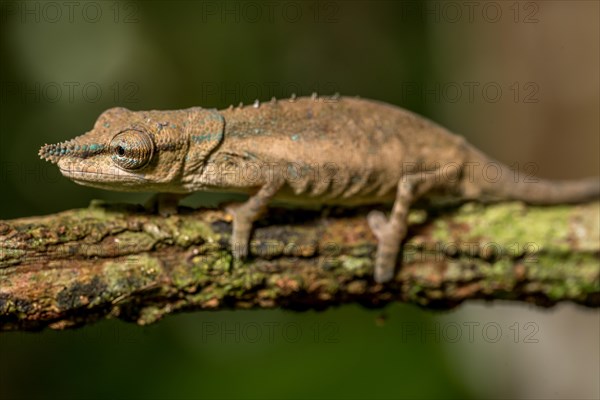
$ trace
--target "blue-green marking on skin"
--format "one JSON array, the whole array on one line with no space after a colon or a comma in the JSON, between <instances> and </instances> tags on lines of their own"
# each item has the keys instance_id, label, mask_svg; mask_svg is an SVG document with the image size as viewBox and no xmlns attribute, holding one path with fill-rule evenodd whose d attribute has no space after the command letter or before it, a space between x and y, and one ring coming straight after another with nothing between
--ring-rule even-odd
<instances>
[{"instance_id":1,"label":"blue-green marking on skin","mask_svg":"<svg viewBox=\"0 0 600 400\"><path fill-rule=\"evenodd\" d=\"M298 173L293 164L292 166L291 164L287 166L287 172L289 176L293 179L297 179L299 177Z\"/></svg>"},{"instance_id":2,"label":"blue-green marking on skin","mask_svg":"<svg viewBox=\"0 0 600 400\"><path fill-rule=\"evenodd\" d=\"M219 132L215 133L211 133L198 135L191 135L192 142L197 143L201 143L207 141L218 141L222 140L223 136L223 132ZM218 121L223 123L223 118L217 111L206 116L196 123L199 126L204 126L210 121Z\"/></svg>"},{"instance_id":3,"label":"blue-green marking on skin","mask_svg":"<svg viewBox=\"0 0 600 400\"><path fill-rule=\"evenodd\" d=\"M194 135L191 136L192 141L196 143L199 143L207 141L220 140L222 139L223 135L222 133L214 133L214 134Z\"/></svg>"},{"instance_id":4,"label":"blue-green marking on skin","mask_svg":"<svg viewBox=\"0 0 600 400\"><path fill-rule=\"evenodd\" d=\"M300 139L300 135L299 134L295 134L291 136L291 140L294 141L296 141Z\"/></svg>"}]
</instances>

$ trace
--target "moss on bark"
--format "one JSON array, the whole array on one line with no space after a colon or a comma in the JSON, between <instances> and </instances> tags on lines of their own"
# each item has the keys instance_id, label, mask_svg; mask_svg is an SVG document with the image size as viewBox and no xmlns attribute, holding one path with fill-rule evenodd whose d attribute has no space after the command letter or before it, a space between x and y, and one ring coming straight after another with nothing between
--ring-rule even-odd
<instances>
[{"instance_id":1,"label":"moss on bark","mask_svg":"<svg viewBox=\"0 0 600 400\"><path fill-rule=\"evenodd\" d=\"M596 308L600 303L600 202L573 206L533 207L517 203L486 205L470 203L461 206L411 211L409 235L403 249L402 262L393 281L385 285L375 284L372 278L372 258L376 242L365 221L366 210L329 210L325 212L276 209L257 225L251 245L252 258L243 263L233 261L228 245L231 217L219 210L182 210L180 214L165 218L149 214L134 206L94 204L88 208L71 210L53 215L0 222L0 330L74 327L102 318L118 318L147 325L172 312L201 309L280 307L300 310L308 308L320 309L343 303L358 302L371 306L381 306L392 301L403 301L429 308L451 308L468 299L500 299L519 300L546 306L565 300Z\"/></svg>"}]
</instances>

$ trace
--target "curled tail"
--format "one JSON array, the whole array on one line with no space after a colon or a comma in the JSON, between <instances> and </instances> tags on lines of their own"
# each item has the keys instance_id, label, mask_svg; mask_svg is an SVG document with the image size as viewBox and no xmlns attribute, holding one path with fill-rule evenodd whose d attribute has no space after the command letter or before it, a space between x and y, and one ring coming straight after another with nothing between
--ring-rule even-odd
<instances>
[{"instance_id":1,"label":"curled tail","mask_svg":"<svg viewBox=\"0 0 600 400\"><path fill-rule=\"evenodd\" d=\"M600 198L600 177L561 181L554 181L537 178L523 171L514 171L505 165L487 157L476 149L472 148L470 160L471 164L466 163L466 170L465 181L463 186L467 193L472 192L474 187L478 195L484 198L490 198L498 200L517 200L532 204L546 205L568 203L580 203ZM466 179L472 180L469 184Z\"/></svg>"}]
</instances>

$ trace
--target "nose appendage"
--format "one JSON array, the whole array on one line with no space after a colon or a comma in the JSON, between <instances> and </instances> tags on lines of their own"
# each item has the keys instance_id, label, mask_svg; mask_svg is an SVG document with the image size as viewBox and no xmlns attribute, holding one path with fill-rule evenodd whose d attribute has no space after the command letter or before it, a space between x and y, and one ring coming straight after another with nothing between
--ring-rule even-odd
<instances>
[{"instance_id":1,"label":"nose appendage","mask_svg":"<svg viewBox=\"0 0 600 400\"><path fill-rule=\"evenodd\" d=\"M60 158L64 155L68 153L70 145L67 141L63 143L55 144L46 144L40 148L38 154L40 158L50 162L54 164L57 164Z\"/></svg>"},{"instance_id":2,"label":"nose appendage","mask_svg":"<svg viewBox=\"0 0 600 400\"><path fill-rule=\"evenodd\" d=\"M38 154L40 158L55 164L63 157L67 156L84 158L97 153L103 150L104 146L96 143L88 144L81 144L73 140L68 141L55 144L46 144L40 148Z\"/></svg>"}]
</instances>

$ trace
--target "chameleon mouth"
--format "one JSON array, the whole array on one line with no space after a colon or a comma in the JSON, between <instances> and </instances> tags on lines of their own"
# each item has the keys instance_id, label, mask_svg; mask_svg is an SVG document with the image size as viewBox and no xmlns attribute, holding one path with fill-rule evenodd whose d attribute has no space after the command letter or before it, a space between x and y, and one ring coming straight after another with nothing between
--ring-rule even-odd
<instances>
[{"instance_id":1,"label":"chameleon mouth","mask_svg":"<svg viewBox=\"0 0 600 400\"><path fill-rule=\"evenodd\" d=\"M131 174L128 174L118 169L108 172L103 171L93 168L84 169L58 166L62 175L76 181L89 182L118 182L120 181L125 182L130 181L145 182L148 180L143 177Z\"/></svg>"}]
</instances>

